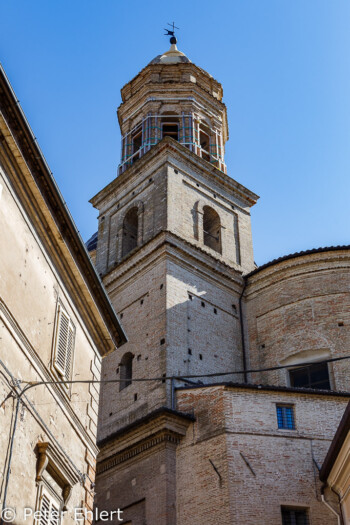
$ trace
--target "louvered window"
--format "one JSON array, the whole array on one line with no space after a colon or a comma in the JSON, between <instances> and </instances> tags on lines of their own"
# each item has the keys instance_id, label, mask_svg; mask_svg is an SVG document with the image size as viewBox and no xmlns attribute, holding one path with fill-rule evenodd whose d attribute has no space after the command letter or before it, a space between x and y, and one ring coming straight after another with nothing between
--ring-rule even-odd
<instances>
[{"instance_id":1,"label":"louvered window","mask_svg":"<svg viewBox=\"0 0 350 525\"><path fill-rule=\"evenodd\" d=\"M75 332L75 328L70 318L60 304L58 310L57 328L55 349L54 362L54 366L57 371L64 380L70 380L72 367Z\"/></svg>"},{"instance_id":2,"label":"louvered window","mask_svg":"<svg viewBox=\"0 0 350 525\"><path fill-rule=\"evenodd\" d=\"M60 517L59 506L57 502L50 496L46 490L42 492L40 499L39 511L39 519L36 520L36 525L60 525Z\"/></svg>"}]
</instances>

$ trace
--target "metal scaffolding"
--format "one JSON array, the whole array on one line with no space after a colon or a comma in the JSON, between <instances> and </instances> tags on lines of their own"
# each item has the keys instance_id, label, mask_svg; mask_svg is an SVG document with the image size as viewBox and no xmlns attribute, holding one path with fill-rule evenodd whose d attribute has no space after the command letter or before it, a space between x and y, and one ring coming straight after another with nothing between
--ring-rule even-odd
<instances>
[{"instance_id":1,"label":"metal scaffolding","mask_svg":"<svg viewBox=\"0 0 350 525\"><path fill-rule=\"evenodd\" d=\"M225 173L226 173L226 167L223 156L223 147L222 134L220 129L208 126L207 122L194 113L185 114L183 111L182 114L149 114L145 117L130 131L124 135L121 140L121 161L118 167L118 174L123 172L137 160L143 156L150 148L160 142L165 135L173 136L178 142L209 162ZM208 135L208 148L204 149L200 139L201 135ZM168 131L165 130L165 124L168 128ZM172 126L173 130L169 131Z\"/></svg>"}]
</instances>

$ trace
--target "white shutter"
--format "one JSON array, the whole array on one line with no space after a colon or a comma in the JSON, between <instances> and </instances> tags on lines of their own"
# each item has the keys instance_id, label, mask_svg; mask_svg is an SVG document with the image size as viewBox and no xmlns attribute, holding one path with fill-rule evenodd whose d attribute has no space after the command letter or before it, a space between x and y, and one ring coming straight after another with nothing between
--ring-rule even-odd
<instances>
[{"instance_id":1,"label":"white shutter","mask_svg":"<svg viewBox=\"0 0 350 525\"><path fill-rule=\"evenodd\" d=\"M59 507L57 506L51 501L50 518L50 525L59 525L60 521Z\"/></svg>"},{"instance_id":2,"label":"white shutter","mask_svg":"<svg viewBox=\"0 0 350 525\"><path fill-rule=\"evenodd\" d=\"M68 315L59 304L58 313L58 318L56 340L54 362L54 366L63 379L69 380L71 373L74 344L74 327Z\"/></svg>"},{"instance_id":3,"label":"white shutter","mask_svg":"<svg viewBox=\"0 0 350 525\"><path fill-rule=\"evenodd\" d=\"M68 381L70 379L72 363L73 356L74 336L74 329L71 323L70 324L68 330L67 350L66 354L65 373L65 377Z\"/></svg>"},{"instance_id":4,"label":"white shutter","mask_svg":"<svg viewBox=\"0 0 350 525\"><path fill-rule=\"evenodd\" d=\"M50 501L46 494L43 493L41 497L40 512L40 518L39 525L49 525L50 519Z\"/></svg>"},{"instance_id":5,"label":"white shutter","mask_svg":"<svg viewBox=\"0 0 350 525\"><path fill-rule=\"evenodd\" d=\"M40 514L40 519L36 521L36 525L60 525L60 518L59 507L58 502L54 500L47 490L42 490L40 501L40 508L39 506Z\"/></svg>"}]
</instances>

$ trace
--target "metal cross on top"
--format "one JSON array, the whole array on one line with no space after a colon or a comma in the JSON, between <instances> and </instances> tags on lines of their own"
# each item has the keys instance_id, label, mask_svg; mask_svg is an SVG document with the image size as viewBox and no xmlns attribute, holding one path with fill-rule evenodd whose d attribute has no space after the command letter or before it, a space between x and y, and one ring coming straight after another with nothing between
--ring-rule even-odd
<instances>
[{"instance_id":1,"label":"metal cross on top","mask_svg":"<svg viewBox=\"0 0 350 525\"><path fill-rule=\"evenodd\" d=\"M174 21L172 24L168 23L166 24L173 28L171 30L164 28L165 32L166 30L165 36L171 36L170 41L172 44L176 44L175 29L180 29L176 26L175 25ZM174 40L174 41L171 40L175 39Z\"/></svg>"}]
</instances>

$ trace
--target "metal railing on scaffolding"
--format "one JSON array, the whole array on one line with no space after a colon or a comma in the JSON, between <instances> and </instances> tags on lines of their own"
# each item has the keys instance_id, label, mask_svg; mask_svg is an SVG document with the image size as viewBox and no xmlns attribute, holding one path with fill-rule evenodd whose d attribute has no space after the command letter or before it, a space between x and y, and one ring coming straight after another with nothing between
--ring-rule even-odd
<instances>
[{"instance_id":1,"label":"metal railing on scaffolding","mask_svg":"<svg viewBox=\"0 0 350 525\"><path fill-rule=\"evenodd\" d=\"M202 132L201 127L202 120L197 115L182 113L184 114L150 114L145 117L130 131L123 136L121 140L121 162L118 167L118 174L123 172L151 149L151 147L157 144L166 136L171 136L181 144L212 164L225 173L226 173L226 166L224 162L222 151L223 151L222 136L220 130L213 128L209 128L205 121L205 128L209 130L207 150L201 144L200 137Z\"/></svg>"}]
</instances>

